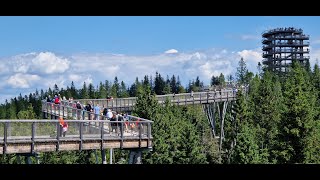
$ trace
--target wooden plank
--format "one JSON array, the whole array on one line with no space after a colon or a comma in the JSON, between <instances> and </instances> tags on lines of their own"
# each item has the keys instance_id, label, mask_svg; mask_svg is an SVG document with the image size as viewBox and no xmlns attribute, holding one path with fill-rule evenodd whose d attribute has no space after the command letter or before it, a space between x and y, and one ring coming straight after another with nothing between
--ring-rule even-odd
<instances>
[{"instance_id":1,"label":"wooden plank","mask_svg":"<svg viewBox=\"0 0 320 180\"><path fill-rule=\"evenodd\" d=\"M51 152L56 150L56 144L35 144L35 148L34 151L37 152Z\"/></svg>"},{"instance_id":2,"label":"wooden plank","mask_svg":"<svg viewBox=\"0 0 320 180\"><path fill-rule=\"evenodd\" d=\"M7 145L6 154L17 153L26 153L31 152L31 144L25 144L16 146L18 145L13 145L9 144Z\"/></svg>"},{"instance_id":3,"label":"wooden plank","mask_svg":"<svg viewBox=\"0 0 320 180\"><path fill-rule=\"evenodd\" d=\"M93 149L100 149L101 142L97 142L89 143L84 141L82 145L82 149L86 150Z\"/></svg>"}]
</instances>

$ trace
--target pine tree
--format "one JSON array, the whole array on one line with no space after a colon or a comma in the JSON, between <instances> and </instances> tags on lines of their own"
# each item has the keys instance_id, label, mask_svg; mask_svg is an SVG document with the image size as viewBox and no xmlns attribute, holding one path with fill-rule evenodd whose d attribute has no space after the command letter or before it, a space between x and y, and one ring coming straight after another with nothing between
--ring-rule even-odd
<instances>
[{"instance_id":1,"label":"pine tree","mask_svg":"<svg viewBox=\"0 0 320 180\"><path fill-rule=\"evenodd\" d=\"M156 72L155 82L153 83L155 83L154 88L154 92L158 95L163 95L164 93L165 82L163 78L160 73Z\"/></svg>"},{"instance_id":2,"label":"pine tree","mask_svg":"<svg viewBox=\"0 0 320 180\"><path fill-rule=\"evenodd\" d=\"M311 88L310 79L309 75L304 68L302 68L300 64L296 62L294 62L290 71L288 77L285 82L283 94L284 96L285 111L281 120L280 125L279 132L280 130L279 138L280 142L279 147L279 162L284 163L301 163L305 162L309 159L312 159L312 157L307 157L313 154L314 150L310 143L314 144L310 139L316 130L316 124L314 120L315 112L314 113L315 101L315 97L314 93Z\"/></svg>"},{"instance_id":3,"label":"pine tree","mask_svg":"<svg viewBox=\"0 0 320 180\"><path fill-rule=\"evenodd\" d=\"M231 84L233 83L233 76L231 74L227 76L227 79L230 85Z\"/></svg>"},{"instance_id":4,"label":"pine tree","mask_svg":"<svg viewBox=\"0 0 320 180\"><path fill-rule=\"evenodd\" d=\"M112 89L112 96L115 97L120 97L120 86L117 76L114 78L114 82L113 85L111 89Z\"/></svg>"},{"instance_id":5,"label":"pine tree","mask_svg":"<svg viewBox=\"0 0 320 180\"><path fill-rule=\"evenodd\" d=\"M219 85L219 81L218 78L213 75L212 75L210 83L211 86L218 85Z\"/></svg>"},{"instance_id":6,"label":"pine tree","mask_svg":"<svg viewBox=\"0 0 320 180\"><path fill-rule=\"evenodd\" d=\"M104 85L107 96L110 96L111 94L111 83L107 80L105 80L105 84Z\"/></svg>"},{"instance_id":7,"label":"pine tree","mask_svg":"<svg viewBox=\"0 0 320 180\"><path fill-rule=\"evenodd\" d=\"M312 80L313 86L314 86L317 93L318 100L319 102L320 96L320 69L317 63L316 65L315 63L312 75Z\"/></svg>"},{"instance_id":8,"label":"pine tree","mask_svg":"<svg viewBox=\"0 0 320 180\"><path fill-rule=\"evenodd\" d=\"M236 75L236 76L238 83L243 84L247 83L246 82L246 75L248 71L246 65L246 64L243 58L241 58L238 64Z\"/></svg>"},{"instance_id":9,"label":"pine tree","mask_svg":"<svg viewBox=\"0 0 320 180\"><path fill-rule=\"evenodd\" d=\"M256 133L257 135L256 129L253 125L246 121L243 121L239 127L239 131L237 137L237 144L235 147L234 152L232 155L232 163L243 164L245 164L266 163L267 159L265 154L260 152L260 149L257 143Z\"/></svg>"},{"instance_id":10,"label":"pine tree","mask_svg":"<svg viewBox=\"0 0 320 180\"><path fill-rule=\"evenodd\" d=\"M166 84L163 91L165 95L166 94L171 94L171 89L170 84L167 84L166 82Z\"/></svg>"},{"instance_id":11,"label":"pine tree","mask_svg":"<svg viewBox=\"0 0 320 180\"><path fill-rule=\"evenodd\" d=\"M143 85L146 87L150 86L151 87L149 80L148 75L146 75L144 76Z\"/></svg>"},{"instance_id":12,"label":"pine tree","mask_svg":"<svg viewBox=\"0 0 320 180\"><path fill-rule=\"evenodd\" d=\"M263 163L267 162L268 155L264 153L264 150L261 151L258 145L257 134L257 129L254 125L249 117L247 101L244 96L241 90L238 93L238 98L234 107L234 110L236 114L235 122L232 135L236 140L236 145L234 146L234 150L230 153L232 163L238 163L242 164L253 163Z\"/></svg>"},{"instance_id":13,"label":"pine tree","mask_svg":"<svg viewBox=\"0 0 320 180\"><path fill-rule=\"evenodd\" d=\"M198 75L196 78L196 80L194 84L196 87L200 87L201 83L200 85L200 79Z\"/></svg>"},{"instance_id":14,"label":"pine tree","mask_svg":"<svg viewBox=\"0 0 320 180\"><path fill-rule=\"evenodd\" d=\"M220 75L218 79L220 85L225 86L225 78L223 74L221 72Z\"/></svg>"},{"instance_id":15,"label":"pine tree","mask_svg":"<svg viewBox=\"0 0 320 180\"><path fill-rule=\"evenodd\" d=\"M88 89L87 88L85 81L81 90L81 94L80 92L81 96L81 98L84 99L89 99Z\"/></svg>"},{"instance_id":16,"label":"pine tree","mask_svg":"<svg viewBox=\"0 0 320 180\"><path fill-rule=\"evenodd\" d=\"M176 93L185 93L186 91L184 87L182 86L179 76L177 78L177 82L178 92Z\"/></svg>"},{"instance_id":17,"label":"pine tree","mask_svg":"<svg viewBox=\"0 0 320 180\"><path fill-rule=\"evenodd\" d=\"M136 104L134 109L134 113L139 117L147 119L152 119L156 113L158 106L158 102L155 96L156 95L151 95L151 91L147 89L146 91L142 91L138 94Z\"/></svg>"},{"instance_id":18,"label":"pine tree","mask_svg":"<svg viewBox=\"0 0 320 180\"><path fill-rule=\"evenodd\" d=\"M6 114L6 108L4 104L1 104L0 107L0 119L5 119L6 117L7 112Z\"/></svg>"},{"instance_id":19,"label":"pine tree","mask_svg":"<svg viewBox=\"0 0 320 180\"><path fill-rule=\"evenodd\" d=\"M176 79L174 75L172 75L170 82L171 92L174 93L178 93L178 88Z\"/></svg>"},{"instance_id":20,"label":"pine tree","mask_svg":"<svg viewBox=\"0 0 320 180\"><path fill-rule=\"evenodd\" d=\"M54 97L54 95L50 87L49 87L48 91L48 95L51 95L51 97Z\"/></svg>"},{"instance_id":21,"label":"pine tree","mask_svg":"<svg viewBox=\"0 0 320 180\"><path fill-rule=\"evenodd\" d=\"M71 97L73 97L74 99L78 99L78 97L79 97L77 92L73 81L72 80L70 89Z\"/></svg>"},{"instance_id":22,"label":"pine tree","mask_svg":"<svg viewBox=\"0 0 320 180\"><path fill-rule=\"evenodd\" d=\"M19 111L18 116L17 114L18 118L19 119L36 119L36 115L33 109L32 104L29 104L28 108L26 109L28 110L25 110Z\"/></svg>"},{"instance_id":23,"label":"pine tree","mask_svg":"<svg viewBox=\"0 0 320 180\"><path fill-rule=\"evenodd\" d=\"M103 99L107 97L107 94L104 84L100 81L99 87L98 96L99 99Z\"/></svg>"},{"instance_id":24,"label":"pine tree","mask_svg":"<svg viewBox=\"0 0 320 180\"><path fill-rule=\"evenodd\" d=\"M129 97L129 92L128 94L127 89L125 84L122 80L121 82L120 87L120 97L123 98Z\"/></svg>"},{"instance_id":25,"label":"pine tree","mask_svg":"<svg viewBox=\"0 0 320 180\"><path fill-rule=\"evenodd\" d=\"M59 94L59 89L56 83L54 86L53 93L57 95Z\"/></svg>"},{"instance_id":26,"label":"pine tree","mask_svg":"<svg viewBox=\"0 0 320 180\"><path fill-rule=\"evenodd\" d=\"M268 71L266 71L261 79L261 83L259 85L257 94L252 95L255 97L254 102L255 106L253 106L254 118L255 123L258 125L258 138L259 144L258 144L261 149L267 149L269 156L269 162L276 162L276 157L277 152L275 151L278 141L277 137L278 135L278 131L279 125L283 111L284 107L283 106L283 100L282 95L281 84L273 74ZM258 76L254 77L258 79Z\"/></svg>"},{"instance_id":27,"label":"pine tree","mask_svg":"<svg viewBox=\"0 0 320 180\"><path fill-rule=\"evenodd\" d=\"M9 117L8 115L8 119L16 119L17 111L16 110L16 106L14 101L15 100L11 98L11 102L9 104L9 108L7 110Z\"/></svg>"}]
</instances>

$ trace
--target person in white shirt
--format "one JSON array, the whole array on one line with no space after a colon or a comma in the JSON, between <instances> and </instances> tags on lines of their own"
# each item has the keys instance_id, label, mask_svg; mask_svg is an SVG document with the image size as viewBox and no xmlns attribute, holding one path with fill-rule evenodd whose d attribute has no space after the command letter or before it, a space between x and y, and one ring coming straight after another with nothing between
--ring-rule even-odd
<instances>
[{"instance_id":1,"label":"person in white shirt","mask_svg":"<svg viewBox=\"0 0 320 180\"><path fill-rule=\"evenodd\" d=\"M112 114L111 109L108 109L107 116L107 120L110 120L113 116L113 112Z\"/></svg>"}]
</instances>

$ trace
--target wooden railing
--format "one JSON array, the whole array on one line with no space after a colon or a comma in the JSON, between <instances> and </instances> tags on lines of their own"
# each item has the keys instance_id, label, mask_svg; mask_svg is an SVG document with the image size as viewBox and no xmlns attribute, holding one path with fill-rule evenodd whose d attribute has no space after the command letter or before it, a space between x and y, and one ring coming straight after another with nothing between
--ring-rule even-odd
<instances>
[{"instance_id":1,"label":"wooden railing","mask_svg":"<svg viewBox=\"0 0 320 180\"><path fill-rule=\"evenodd\" d=\"M0 120L0 154L21 153L44 152L48 151L71 150L93 149L116 148L152 148L152 141L151 126L153 121L129 115L121 121L97 120L63 120L68 123L68 129L64 137L59 120Z\"/></svg>"},{"instance_id":2,"label":"wooden railing","mask_svg":"<svg viewBox=\"0 0 320 180\"><path fill-rule=\"evenodd\" d=\"M215 91L202 92L186 93L176 94L156 95L158 102L158 103L163 104L166 100L167 99L172 103L177 105L200 104L213 102L217 102L235 100L236 98L236 91L227 89L229 90ZM100 107L104 107L112 109L117 109L117 111L123 111L132 110L136 103L136 101L137 97L130 97L129 98L125 98L103 99L77 99L71 102L70 101L71 106L77 102L78 101L83 105L85 105L91 101L93 105L95 105L99 104ZM68 103L70 102L65 102Z\"/></svg>"}]
</instances>

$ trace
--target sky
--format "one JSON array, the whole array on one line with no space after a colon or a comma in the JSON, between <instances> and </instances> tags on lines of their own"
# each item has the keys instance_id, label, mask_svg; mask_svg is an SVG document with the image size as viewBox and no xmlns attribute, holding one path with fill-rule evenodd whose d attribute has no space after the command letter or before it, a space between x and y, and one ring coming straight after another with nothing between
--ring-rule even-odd
<instances>
[{"instance_id":1,"label":"sky","mask_svg":"<svg viewBox=\"0 0 320 180\"><path fill-rule=\"evenodd\" d=\"M11 16L0 16L0 103L4 103L6 99L17 97L20 93L24 96L41 89L45 90L57 84L59 88L70 87L72 80L77 88L82 87L83 83L92 83L95 87L102 81L108 80L113 82L115 76L124 81L128 87L133 83L137 76L140 80L146 75L155 76L156 71L165 77L174 75L179 77L184 86L198 76L205 85L209 85L212 75L217 76L221 74L234 76L240 59L244 58L249 70L255 73L257 72L257 65L262 59L262 41L261 33L267 30L280 27L289 27L302 28L305 35L310 35L310 62L312 66L320 56L320 16L171 16Z\"/></svg>"}]
</instances>

